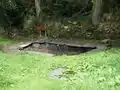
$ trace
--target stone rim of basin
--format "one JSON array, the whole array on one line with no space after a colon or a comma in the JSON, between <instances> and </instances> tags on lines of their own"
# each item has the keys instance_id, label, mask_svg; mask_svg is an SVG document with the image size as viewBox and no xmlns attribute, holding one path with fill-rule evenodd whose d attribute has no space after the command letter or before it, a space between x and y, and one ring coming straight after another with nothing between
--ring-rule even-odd
<instances>
[{"instance_id":1,"label":"stone rim of basin","mask_svg":"<svg viewBox=\"0 0 120 90\"><path fill-rule=\"evenodd\" d=\"M83 45L78 45L78 44L64 44L62 43L62 44L61 43L56 43L56 42L30 42L22 45L19 45L19 50L24 50L25 48L31 47L31 46L36 48L39 47L40 45L43 45L43 44L46 45L46 44L50 44L50 45L57 45L60 44L61 47L63 47L63 46L61 46L61 45L65 45L70 48L71 47L71 48L91 48L91 49L96 49L96 47L90 46L90 47L87 47L87 46L86 47L83 47ZM76 51L76 55L78 53L78 50ZM43 54L43 53L46 54L46 53L43 52L39 52ZM33 51L33 53L38 53L38 52L35 52ZM82 52L79 52L79 53L82 53ZM51 53L48 53L48 54L51 54ZM80 49L79 51L81 51ZM32 51L30 52L31 53ZM37 46L36 46L37 45ZM66 49L65 50L66 50ZM72 49L71 50L72 50ZM75 49L76 50L76 49ZM86 49L85 49L86 50ZM68 50L69 51L69 50ZM83 51L83 50L82 50ZM29 51L28 51L29 52ZM74 51L73 51L74 52ZM87 52L87 51L86 51ZM52 53L53 54L53 53ZM64 54L64 53L63 54ZM68 54L68 53L67 53ZM55 55L55 54L54 55ZM61 54L60 55L61 55Z\"/></svg>"},{"instance_id":2,"label":"stone rim of basin","mask_svg":"<svg viewBox=\"0 0 120 90\"><path fill-rule=\"evenodd\" d=\"M23 51L27 53L34 54L43 55L54 56L54 54L41 52L33 51Z\"/></svg>"}]
</instances>

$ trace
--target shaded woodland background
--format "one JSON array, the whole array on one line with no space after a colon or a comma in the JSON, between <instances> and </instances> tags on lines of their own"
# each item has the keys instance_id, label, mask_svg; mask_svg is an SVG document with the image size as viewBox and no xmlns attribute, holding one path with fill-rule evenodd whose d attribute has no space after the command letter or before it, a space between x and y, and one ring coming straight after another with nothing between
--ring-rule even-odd
<instances>
[{"instance_id":1,"label":"shaded woodland background","mask_svg":"<svg viewBox=\"0 0 120 90\"><path fill-rule=\"evenodd\" d=\"M47 33L47 37L52 38L69 38L92 39L119 39L120 37L120 1L118 0L0 0L0 27L5 29L0 29L0 31L1 35L6 36L13 39L20 38L20 36L28 37L31 36L35 37L39 36L39 34L36 29L37 25L40 24L45 26L46 28Z\"/></svg>"}]
</instances>

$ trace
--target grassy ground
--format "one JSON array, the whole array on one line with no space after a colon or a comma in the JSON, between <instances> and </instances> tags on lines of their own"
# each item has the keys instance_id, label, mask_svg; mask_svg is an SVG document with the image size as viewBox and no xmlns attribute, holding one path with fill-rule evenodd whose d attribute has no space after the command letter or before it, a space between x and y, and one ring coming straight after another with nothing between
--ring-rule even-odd
<instances>
[{"instance_id":1,"label":"grassy ground","mask_svg":"<svg viewBox=\"0 0 120 90\"><path fill-rule=\"evenodd\" d=\"M0 90L120 90L120 50L118 49L110 49L112 50L97 53L89 54L84 54L72 56L58 56L54 57L42 55L26 54L17 54L11 55L0 52ZM72 72L68 79L64 81L60 80L49 79L48 75L51 71L59 67L63 67L68 69L69 70L74 72L74 75ZM11 44L12 41L2 38L0 38L0 44Z\"/></svg>"},{"instance_id":2,"label":"grassy ground","mask_svg":"<svg viewBox=\"0 0 120 90\"><path fill-rule=\"evenodd\" d=\"M3 37L0 37L0 44L12 44L17 42L15 41L13 41Z\"/></svg>"}]
</instances>

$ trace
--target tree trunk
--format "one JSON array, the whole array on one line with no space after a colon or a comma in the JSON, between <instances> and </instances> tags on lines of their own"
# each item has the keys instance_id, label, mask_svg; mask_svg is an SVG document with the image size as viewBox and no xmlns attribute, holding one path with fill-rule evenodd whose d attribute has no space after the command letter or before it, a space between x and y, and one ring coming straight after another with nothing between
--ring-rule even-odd
<instances>
[{"instance_id":1,"label":"tree trunk","mask_svg":"<svg viewBox=\"0 0 120 90\"><path fill-rule=\"evenodd\" d=\"M98 25L100 23L103 12L103 3L104 5L103 0L95 0L93 7L92 19L92 23L95 25Z\"/></svg>"},{"instance_id":2,"label":"tree trunk","mask_svg":"<svg viewBox=\"0 0 120 90\"><path fill-rule=\"evenodd\" d=\"M40 18L41 7L40 6L40 0L35 0L35 2L36 14L37 20L41 19Z\"/></svg>"}]
</instances>

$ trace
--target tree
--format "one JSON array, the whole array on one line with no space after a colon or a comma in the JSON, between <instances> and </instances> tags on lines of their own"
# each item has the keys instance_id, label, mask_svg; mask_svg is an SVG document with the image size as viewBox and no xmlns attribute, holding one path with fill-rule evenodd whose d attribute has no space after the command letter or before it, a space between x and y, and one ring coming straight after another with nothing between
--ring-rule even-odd
<instances>
[{"instance_id":1,"label":"tree","mask_svg":"<svg viewBox=\"0 0 120 90\"><path fill-rule=\"evenodd\" d=\"M41 9L40 4L40 0L35 0L35 2L36 14L37 20L41 19L40 18Z\"/></svg>"},{"instance_id":2,"label":"tree","mask_svg":"<svg viewBox=\"0 0 120 90\"><path fill-rule=\"evenodd\" d=\"M92 23L95 25L98 25L100 22L101 18L103 14L103 7L104 5L103 0L94 0L93 3L94 4L93 7L92 19Z\"/></svg>"}]
</instances>

